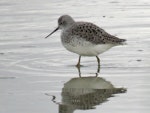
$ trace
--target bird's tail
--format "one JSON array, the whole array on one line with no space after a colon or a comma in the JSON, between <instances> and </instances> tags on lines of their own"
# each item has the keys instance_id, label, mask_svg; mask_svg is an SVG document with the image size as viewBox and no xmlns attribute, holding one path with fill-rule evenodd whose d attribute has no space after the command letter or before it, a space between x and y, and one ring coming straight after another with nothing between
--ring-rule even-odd
<instances>
[{"instance_id":1,"label":"bird's tail","mask_svg":"<svg viewBox=\"0 0 150 113\"><path fill-rule=\"evenodd\" d=\"M123 45L127 45L127 40L125 39L120 39L120 44Z\"/></svg>"}]
</instances>

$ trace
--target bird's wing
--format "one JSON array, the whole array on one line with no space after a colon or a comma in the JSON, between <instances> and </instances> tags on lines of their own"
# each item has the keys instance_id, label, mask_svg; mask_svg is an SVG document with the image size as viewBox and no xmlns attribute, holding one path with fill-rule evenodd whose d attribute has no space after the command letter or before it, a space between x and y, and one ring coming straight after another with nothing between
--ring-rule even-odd
<instances>
[{"instance_id":1,"label":"bird's wing","mask_svg":"<svg viewBox=\"0 0 150 113\"><path fill-rule=\"evenodd\" d=\"M77 36L78 38L82 38L94 44L103 44L107 43L112 44L120 44L125 41L124 39L120 39L106 32L102 29L95 25L91 23L83 22L79 22L77 23L70 28L72 29L68 29L72 31L68 31L72 34L71 35Z\"/></svg>"}]
</instances>

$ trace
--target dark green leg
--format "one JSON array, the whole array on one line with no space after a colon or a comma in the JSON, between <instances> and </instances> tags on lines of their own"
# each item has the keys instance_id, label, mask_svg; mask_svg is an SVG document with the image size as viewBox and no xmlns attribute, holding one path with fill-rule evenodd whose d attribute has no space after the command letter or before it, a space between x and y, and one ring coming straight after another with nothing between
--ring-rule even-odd
<instances>
[{"instance_id":1,"label":"dark green leg","mask_svg":"<svg viewBox=\"0 0 150 113\"><path fill-rule=\"evenodd\" d=\"M76 67L80 67L80 64L81 56L80 54L77 65L76 66Z\"/></svg>"},{"instance_id":2,"label":"dark green leg","mask_svg":"<svg viewBox=\"0 0 150 113\"><path fill-rule=\"evenodd\" d=\"M98 64L99 67L100 65L100 60L98 56L96 56Z\"/></svg>"}]
</instances>

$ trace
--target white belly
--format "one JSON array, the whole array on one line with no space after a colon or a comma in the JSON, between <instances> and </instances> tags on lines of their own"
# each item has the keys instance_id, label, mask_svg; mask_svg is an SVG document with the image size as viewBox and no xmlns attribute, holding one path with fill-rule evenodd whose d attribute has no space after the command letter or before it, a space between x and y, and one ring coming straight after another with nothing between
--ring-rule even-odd
<instances>
[{"instance_id":1,"label":"white belly","mask_svg":"<svg viewBox=\"0 0 150 113\"><path fill-rule=\"evenodd\" d=\"M80 55L83 56L96 56L106 51L115 45L111 44L103 44L95 45L89 42L84 42L84 44L80 44L82 43L74 45L73 43L73 45L68 43L63 43L64 47L68 50L75 53Z\"/></svg>"}]
</instances>

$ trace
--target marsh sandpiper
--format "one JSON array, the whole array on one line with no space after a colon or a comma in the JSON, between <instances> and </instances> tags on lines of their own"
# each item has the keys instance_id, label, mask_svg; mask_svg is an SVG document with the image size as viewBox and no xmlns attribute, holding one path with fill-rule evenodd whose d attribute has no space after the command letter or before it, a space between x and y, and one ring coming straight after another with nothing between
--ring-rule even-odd
<instances>
[{"instance_id":1,"label":"marsh sandpiper","mask_svg":"<svg viewBox=\"0 0 150 113\"><path fill-rule=\"evenodd\" d=\"M112 47L115 46L124 44L126 40L125 39L121 39L106 32L106 31L94 24L89 22L76 22L71 16L67 15L62 15L58 20L58 27L52 32L47 36L45 38L49 37L51 35L55 32L60 29L62 30L61 35L61 41L64 47L68 50L79 55L79 57L78 62L76 66L78 67L80 66L80 62L81 56L94 56L97 58L98 66L100 66L100 60L98 56L100 54L106 51Z\"/></svg>"}]
</instances>

